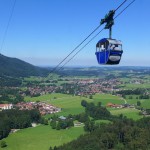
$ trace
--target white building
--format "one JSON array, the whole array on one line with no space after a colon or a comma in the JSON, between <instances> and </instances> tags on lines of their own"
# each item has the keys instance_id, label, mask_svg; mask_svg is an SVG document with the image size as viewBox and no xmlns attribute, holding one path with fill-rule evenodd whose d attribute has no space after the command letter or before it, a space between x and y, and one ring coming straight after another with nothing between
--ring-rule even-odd
<instances>
[{"instance_id":1,"label":"white building","mask_svg":"<svg viewBox=\"0 0 150 150\"><path fill-rule=\"evenodd\" d=\"M0 104L0 110L5 110L14 108L13 107L13 105L11 104Z\"/></svg>"}]
</instances>

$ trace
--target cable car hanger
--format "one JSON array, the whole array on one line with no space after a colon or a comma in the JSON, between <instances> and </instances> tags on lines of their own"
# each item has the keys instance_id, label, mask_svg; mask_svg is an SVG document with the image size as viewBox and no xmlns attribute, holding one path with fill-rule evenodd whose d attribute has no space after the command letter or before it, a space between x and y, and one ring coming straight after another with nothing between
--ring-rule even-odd
<instances>
[{"instance_id":1,"label":"cable car hanger","mask_svg":"<svg viewBox=\"0 0 150 150\"><path fill-rule=\"evenodd\" d=\"M104 38L98 41L98 43L96 45L96 55L97 61L99 64L106 65L115 65L119 64L123 53L122 46L122 42L120 40L112 39L112 27L114 24L114 19L115 19L124 11L133 3L136 1L134 0L133 0L114 18L115 12L127 1L125 0L118 8L114 10L110 10L108 14L106 14L104 19L101 19L100 25L106 23L104 29L109 29L109 38Z\"/></svg>"},{"instance_id":2,"label":"cable car hanger","mask_svg":"<svg viewBox=\"0 0 150 150\"><path fill-rule=\"evenodd\" d=\"M121 57L123 52L122 48L122 44L120 40L112 39L112 27L114 24L114 18L113 18L115 14L115 10L110 10L108 14L106 14L104 19L101 19L100 25L104 24L105 22L106 24L104 28L105 29L109 29L109 38L104 38L98 41L98 43L96 45L96 53L95 53L97 60L98 63L104 65L116 65L120 63Z\"/></svg>"}]
</instances>

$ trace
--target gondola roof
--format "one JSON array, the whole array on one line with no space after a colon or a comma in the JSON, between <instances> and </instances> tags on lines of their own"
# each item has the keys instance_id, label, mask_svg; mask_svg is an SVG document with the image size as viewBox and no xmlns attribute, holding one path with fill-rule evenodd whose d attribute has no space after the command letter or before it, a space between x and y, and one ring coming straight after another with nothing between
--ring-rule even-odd
<instances>
[{"instance_id":1,"label":"gondola roof","mask_svg":"<svg viewBox=\"0 0 150 150\"><path fill-rule=\"evenodd\" d=\"M99 40L96 45L96 47L99 47L99 43L109 42L107 43L111 44L115 44L122 45L122 42L119 40L106 38L102 38L104 39Z\"/></svg>"}]
</instances>

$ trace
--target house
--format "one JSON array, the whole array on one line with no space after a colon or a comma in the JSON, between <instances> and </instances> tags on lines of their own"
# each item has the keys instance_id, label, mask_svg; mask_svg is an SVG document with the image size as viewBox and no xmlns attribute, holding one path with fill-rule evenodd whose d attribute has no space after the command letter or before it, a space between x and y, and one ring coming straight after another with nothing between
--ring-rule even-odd
<instances>
[{"instance_id":1,"label":"house","mask_svg":"<svg viewBox=\"0 0 150 150\"><path fill-rule=\"evenodd\" d=\"M122 108L122 105L115 104L109 103L105 106L113 108Z\"/></svg>"},{"instance_id":2,"label":"house","mask_svg":"<svg viewBox=\"0 0 150 150\"><path fill-rule=\"evenodd\" d=\"M13 105L11 104L0 104L0 110L5 110L14 108L13 107Z\"/></svg>"},{"instance_id":3,"label":"house","mask_svg":"<svg viewBox=\"0 0 150 150\"><path fill-rule=\"evenodd\" d=\"M84 124L80 122L76 122L75 124L74 122L74 127L79 127L83 125Z\"/></svg>"},{"instance_id":4,"label":"house","mask_svg":"<svg viewBox=\"0 0 150 150\"><path fill-rule=\"evenodd\" d=\"M62 116L60 116L59 119L64 120L66 120L66 117Z\"/></svg>"}]
</instances>

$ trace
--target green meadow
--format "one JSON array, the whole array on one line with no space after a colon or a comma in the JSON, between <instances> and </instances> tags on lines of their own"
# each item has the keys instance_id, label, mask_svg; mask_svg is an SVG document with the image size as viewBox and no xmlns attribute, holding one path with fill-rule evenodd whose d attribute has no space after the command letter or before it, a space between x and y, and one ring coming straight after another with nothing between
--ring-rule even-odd
<instances>
[{"instance_id":1,"label":"green meadow","mask_svg":"<svg viewBox=\"0 0 150 150\"><path fill-rule=\"evenodd\" d=\"M133 104L136 105L138 100L139 102L140 100L141 104L141 108L142 107L145 109L150 109L150 99L139 99L141 100L137 99L132 98L134 99L127 99L127 103L129 104Z\"/></svg>"},{"instance_id":2,"label":"green meadow","mask_svg":"<svg viewBox=\"0 0 150 150\"><path fill-rule=\"evenodd\" d=\"M123 88L128 89L143 88L150 88L150 77L148 75L144 75L143 77L143 75L139 75L138 77L138 74L135 78L135 75L133 75L129 74L128 77L120 78L120 82L121 81L124 83L118 87L125 87ZM139 80L144 82L140 84L136 83L133 83L137 80L138 81Z\"/></svg>"},{"instance_id":3,"label":"green meadow","mask_svg":"<svg viewBox=\"0 0 150 150\"><path fill-rule=\"evenodd\" d=\"M62 115L66 116L70 114L78 114L84 112L84 108L81 106L81 102L82 100L86 100L88 102L94 102L96 105L99 102L101 102L103 106L106 106L108 102L109 103L119 104L123 104L125 103L124 100L117 96L115 96L108 94L97 94L93 96L93 99L91 99L84 97L76 96L66 95L68 94L52 93L54 94L49 94L37 97L25 97L25 101L41 101L49 103L60 108L62 108L62 111L56 114L58 115ZM48 117L52 115L50 115L45 116Z\"/></svg>"},{"instance_id":4,"label":"green meadow","mask_svg":"<svg viewBox=\"0 0 150 150\"><path fill-rule=\"evenodd\" d=\"M81 106L81 102L83 99L89 102L91 102L93 101L89 99L84 97L74 96L70 96L72 97L68 97L55 99L50 100L49 103L53 104L53 105L58 107L63 109L62 110L62 111L56 114L58 115L62 115L66 116L70 114L74 114L72 115L78 114L84 112L84 107Z\"/></svg>"},{"instance_id":5,"label":"green meadow","mask_svg":"<svg viewBox=\"0 0 150 150\"><path fill-rule=\"evenodd\" d=\"M105 106L108 104L106 103L121 104L125 104L125 101L119 97L118 96L114 96L109 94L96 94L94 97L94 102L102 102L102 105ZM108 109L111 113L113 115L117 115L117 116L121 114L122 114L127 117L135 120L142 118L143 117L139 115L139 110L130 108L124 108L120 109L116 108L108 108ZM137 102L137 100L132 100L134 101L130 100L131 101L127 100L127 103L132 104L136 104ZM150 107L150 101L149 103L149 109ZM143 103L142 104L143 106Z\"/></svg>"},{"instance_id":6,"label":"green meadow","mask_svg":"<svg viewBox=\"0 0 150 150\"><path fill-rule=\"evenodd\" d=\"M125 88L128 89L141 88L150 88L150 84L149 83L146 83L142 84L125 84Z\"/></svg>"},{"instance_id":7,"label":"green meadow","mask_svg":"<svg viewBox=\"0 0 150 150\"><path fill-rule=\"evenodd\" d=\"M79 127L73 127L69 129L63 130L54 130L49 126L40 125L36 127L24 129L17 132L9 135L6 139L4 139L8 145L5 149L6 150L48 150L50 146L55 146L61 145L75 139L81 135L84 134L83 126ZM49 94L37 97L25 97L26 102L27 101L41 101L49 103L61 108L63 108L61 112L57 113L58 116L62 115L66 116L69 114L78 114L84 112L84 107L81 106L81 100L85 100L89 102L93 102L96 104L100 101L104 107L108 104L106 103L120 104L124 104L125 102L121 97L108 94L99 94L93 95L93 99L85 98L87 97L73 96L65 94L53 93L54 94ZM118 108L108 108L113 115L118 115L122 114L126 116L135 120L140 119L142 116L139 115L139 110L134 109L130 108L116 109ZM150 108L150 102L145 100L141 100L142 106L146 106ZM100 123L110 123L110 121L106 120L98 120L95 122ZM131 100L127 100L128 103L135 103L138 101L135 99ZM46 115L47 118L51 116L52 115Z\"/></svg>"},{"instance_id":8,"label":"green meadow","mask_svg":"<svg viewBox=\"0 0 150 150\"><path fill-rule=\"evenodd\" d=\"M103 106L105 106L109 103L118 104L124 104L125 103L123 99L121 97L109 94L97 94L93 96L93 99L95 103L101 102Z\"/></svg>"},{"instance_id":9,"label":"green meadow","mask_svg":"<svg viewBox=\"0 0 150 150\"><path fill-rule=\"evenodd\" d=\"M142 107L146 109L150 109L150 99L148 100L140 100L141 104Z\"/></svg>"},{"instance_id":10,"label":"green meadow","mask_svg":"<svg viewBox=\"0 0 150 150\"><path fill-rule=\"evenodd\" d=\"M85 97L66 95L68 94L52 93L54 94L49 94L37 97L26 97L25 100L28 101L41 101L49 103L62 109L62 111L56 114L59 116L64 115L62 116L66 116L70 114L74 114L72 115L78 114L84 112L84 107L81 106L81 102L82 100L86 100L88 102L93 102L96 104L99 102L101 102L103 106L105 106L109 103L118 104L125 104L125 101L121 97L112 95L110 94L97 94L93 95L93 99L90 99ZM142 117L140 116L139 115L139 111L134 109L124 109L112 108L108 108L113 115L117 115L122 114L130 118L137 119ZM150 101L148 100L140 100L141 102L141 106L144 108L150 108ZM127 103L132 104L136 104L138 100L136 99L134 99L134 95L132 100L126 99ZM44 116L47 118L48 118L53 115L52 114Z\"/></svg>"},{"instance_id":11,"label":"green meadow","mask_svg":"<svg viewBox=\"0 0 150 150\"><path fill-rule=\"evenodd\" d=\"M138 99L136 98L140 96L141 95L126 95L126 100L128 104L132 104L137 105L137 101L140 101L141 103L141 107L143 107L145 109L150 109L150 99ZM132 100L130 97L132 96Z\"/></svg>"},{"instance_id":12,"label":"green meadow","mask_svg":"<svg viewBox=\"0 0 150 150\"><path fill-rule=\"evenodd\" d=\"M84 132L83 127L73 127L69 129L61 130L53 130L49 125L45 126L44 125L40 125L38 126L33 128L29 128L17 131L18 132L9 135L5 140L8 146L5 148L3 148L5 150L48 150L50 146L54 147L55 145L58 146L63 144L69 142L78 137L82 134L84 134ZM2 150L1 147L0 150Z\"/></svg>"},{"instance_id":13,"label":"green meadow","mask_svg":"<svg viewBox=\"0 0 150 150\"><path fill-rule=\"evenodd\" d=\"M110 111L112 115L117 115L117 116L121 114L122 114L128 118L130 118L134 120L137 120L142 118L143 117L139 115L139 113L140 111L136 109L130 108L124 108L122 109L113 109Z\"/></svg>"},{"instance_id":14,"label":"green meadow","mask_svg":"<svg viewBox=\"0 0 150 150\"><path fill-rule=\"evenodd\" d=\"M55 94L49 94L37 97L27 97L26 96L25 101L41 101L49 103L62 109L62 111L56 114L60 116L61 115L67 116L67 115L71 114L75 115L73 114L78 114L84 112L84 108L81 106L81 102L83 99L89 102L90 102L94 101L89 99L89 98L77 96L73 96L65 94L53 93ZM52 115L50 115L45 116L48 117Z\"/></svg>"},{"instance_id":15,"label":"green meadow","mask_svg":"<svg viewBox=\"0 0 150 150\"><path fill-rule=\"evenodd\" d=\"M51 94L47 94L40 96L36 97L32 97L26 96L24 100L27 101L34 101L32 102L37 101L49 101L53 99L55 99L62 98L60 99L68 97L73 97L70 95L58 93L53 93Z\"/></svg>"},{"instance_id":16,"label":"green meadow","mask_svg":"<svg viewBox=\"0 0 150 150\"><path fill-rule=\"evenodd\" d=\"M95 123L103 123L108 124L112 122L108 120L107 120L96 120Z\"/></svg>"}]
</instances>

